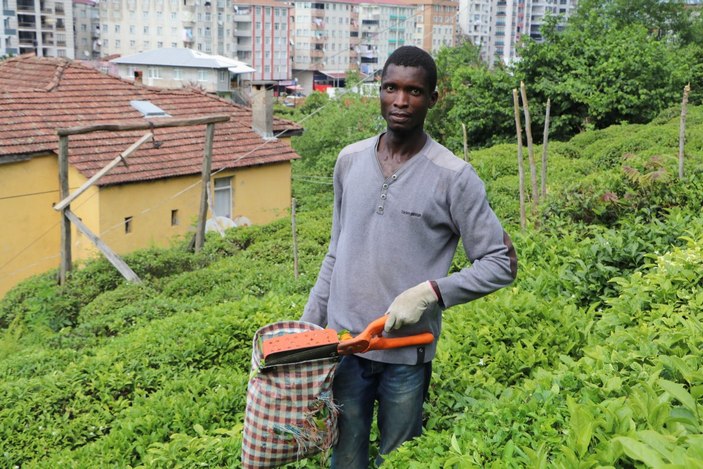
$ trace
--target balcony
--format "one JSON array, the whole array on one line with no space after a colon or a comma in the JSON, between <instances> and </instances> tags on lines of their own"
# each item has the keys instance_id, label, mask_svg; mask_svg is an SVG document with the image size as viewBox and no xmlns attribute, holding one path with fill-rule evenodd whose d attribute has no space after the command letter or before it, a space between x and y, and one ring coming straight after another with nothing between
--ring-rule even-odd
<instances>
[{"instance_id":1,"label":"balcony","mask_svg":"<svg viewBox=\"0 0 703 469\"><path fill-rule=\"evenodd\" d=\"M20 31L18 35L18 39L20 46L25 46L34 47L36 44L36 34L30 32Z\"/></svg>"},{"instance_id":2,"label":"balcony","mask_svg":"<svg viewBox=\"0 0 703 469\"><path fill-rule=\"evenodd\" d=\"M250 43L245 43L241 44L237 43L236 48L237 52L247 52L251 53L252 51L252 44Z\"/></svg>"},{"instance_id":3,"label":"balcony","mask_svg":"<svg viewBox=\"0 0 703 469\"><path fill-rule=\"evenodd\" d=\"M17 11L20 12L25 11L30 12L34 12L35 10L35 4L34 0L19 0L17 3Z\"/></svg>"},{"instance_id":4,"label":"balcony","mask_svg":"<svg viewBox=\"0 0 703 469\"><path fill-rule=\"evenodd\" d=\"M18 24L18 28L25 28L36 29L36 18L32 15L22 15L18 14L17 17Z\"/></svg>"}]
</instances>

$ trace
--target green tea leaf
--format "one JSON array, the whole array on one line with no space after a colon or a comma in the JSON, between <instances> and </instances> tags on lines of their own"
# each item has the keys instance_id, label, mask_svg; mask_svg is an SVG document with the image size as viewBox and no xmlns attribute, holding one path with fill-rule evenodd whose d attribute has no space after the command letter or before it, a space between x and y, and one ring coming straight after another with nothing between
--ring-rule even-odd
<instances>
[{"instance_id":1,"label":"green tea leaf","mask_svg":"<svg viewBox=\"0 0 703 469\"><path fill-rule=\"evenodd\" d=\"M569 399L569 408L571 413L570 426L570 430L573 436L576 449L579 457L583 457L587 452L593 432L593 416L586 410L584 406L575 403L573 400Z\"/></svg>"},{"instance_id":2,"label":"green tea leaf","mask_svg":"<svg viewBox=\"0 0 703 469\"><path fill-rule=\"evenodd\" d=\"M626 455L634 460L643 462L649 466L654 468L658 468L664 466L664 462L652 448L632 438L626 437L616 437L614 440L620 443L622 446Z\"/></svg>"},{"instance_id":3,"label":"green tea leaf","mask_svg":"<svg viewBox=\"0 0 703 469\"><path fill-rule=\"evenodd\" d=\"M659 378L658 383L664 390L670 394L695 414L698 415L696 403L691 395L681 384L669 381Z\"/></svg>"}]
</instances>

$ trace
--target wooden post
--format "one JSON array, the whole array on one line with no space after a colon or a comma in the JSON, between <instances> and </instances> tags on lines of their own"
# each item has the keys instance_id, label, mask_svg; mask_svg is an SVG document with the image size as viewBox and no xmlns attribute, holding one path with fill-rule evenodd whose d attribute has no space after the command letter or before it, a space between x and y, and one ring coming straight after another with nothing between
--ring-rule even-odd
<instances>
[{"instance_id":1,"label":"wooden post","mask_svg":"<svg viewBox=\"0 0 703 469\"><path fill-rule=\"evenodd\" d=\"M468 150L468 142L466 126L463 122L462 124L463 136L463 141L464 159L467 163L469 161Z\"/></svg>"},{"instance_id":2,"label":"wooden post","mask_svg":"<svg viewBox=\"0 0 703 469\"><path fill-rule=\"evenodd\" d=\"M543 138L542 165L541 166L541 197L544 198L546 197L547 166L547 155L550 119L550 110L551 102L549 97L546 104L545 119Z\"/></svg>"},{"instance_id":3,"label":"wooden post","mask_svg":"<svg viewBox=\"0 0 703 469\"><path fill-rule=\"evenodd\" d=\"M531 182L532 208L534 214L536 212L539 201L539 196L537 180L536 165L534 154L533 142L531 130L531 120L525 84L521 82L520 86L525 118L525 127L528 149L528 158L530 169Z\"/></svg>"},{"instance_id":4,"label":"wooden post","mask_svg":"<svg viewBox=\"0 0 703 469\"><path fill-rule=\"evenodd\" d=\"M119 131L142 130L151 130L159 128L167 128L225 122L230 120L230 115L212 115L202 117L182 119L160 119L152 121L145 121L141 118L138 122L122 123L108 123L57 129L57 135L62 136L85 134L97 131Z\"/></svg>"},{"instance_id":5,"label":"wooden post","mask_svg":"<svg viewBox=\"0 0 703 469\"><path fill-rule=\"evenodd\" d=\"M684 156L685 134L687 107L688 97L690 90L690 84L687 84L684 88L681 110L679 137L678 169L678 176L681 180L684 176Z\"/></svg>"},{"instance_id":6,"label":"wooden post","mask_svg":"<svg viewBox=\"0 0 703 469\"><path fill-rule=\"evenodd\" d=\"M83 233L92 241L105 256L108 260L123 276L127 280L134 283L141 283L140 279L134 271L113 251L96 235L74 214L69 209L65 209L65 216Z\"/></svg>"},{"instance_id":7,"label":"wooden post","mask_svg":"<svg viewBox=\"0 0 703 469\"><path fill-rule=\"evenodd\" d=\"M121 162L126 162L126 158L139 148L143 143L154 135L150 132L141 137L140 139L119 155L111 162L95 174L78 189L67 197L54 206L54 210L60 211L84 192L98 180L101 178Z\"/></svg>"},{"instance_id":8,"label":"wooden post","mask_svg":"<svg viewBox=\"0 0 703 469\"><path fill-rule=\"evenodd\" d=\"M292 237L293 244L294 278L297 279L299 275L298 264L298 251L297 238L296 215L296 199L292 197L291 208Z\"/></svg>"},{"instance_id":9,"label":"wooden post","mask_svg":"<svg viewBox=\"0 0 703 469\"><path fill-rule=\"evenodd\" d=\"M59 284L63 286L66 282L68 273L71 269L72 265L71 240L71 228L69 219L66 216L67 206L61 211L60 230L60 255L59 278ZM62 200L66 198L69 194L68 165L68 146L69 148L68 136L61 136L59 139L58 170L59 174L59 195Z\"/></svg>"},{"instance_id":10,"label":"wooden post","mask_svg":"<svg viewBox=\"0 0 703 469\"><path fill-rule=\"evenodd\" d=\"M208 208L208 190L210 182L212 157L212 151L214 136L214 123L208 123L206 130L204 155L202 167L201 195L200 206L196 230L194 252L199 252L204 245L205 235L205 230Z\"/></svg>"},{"instance_id":11,"label":"wooden post","mask_svg":"<svg viewBox=\"0 0 703 469\"><path fill-rule=\"evenodd\" d=\"M520 119L519 102L518 93L517 89L513 89L513 93L514 111L516 128L517 142L518 175L519 177L519 191L520 213L520 220L521 228L525 230L526 224L525 201L524 178L523 155L522 136L522 132Z\"/></svg>"}]
</instances>

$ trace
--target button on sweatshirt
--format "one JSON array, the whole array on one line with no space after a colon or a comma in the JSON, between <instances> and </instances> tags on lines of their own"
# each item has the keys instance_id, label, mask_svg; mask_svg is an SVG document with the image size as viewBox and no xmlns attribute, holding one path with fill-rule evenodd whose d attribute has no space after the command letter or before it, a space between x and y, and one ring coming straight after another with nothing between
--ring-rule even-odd
<instances>
[{"instance_id":1,"label":"button on sweatshirt","mask_svg":"<svg viewBox=\"0 0 703 469\"><path fill-rule=\"evenodd\" d=\"M511 283L515 278L517 265L509 238L488 203L484 186L471 165L458 158L447 149L429 137L423 148L388 178L384 177L375 153L380 135L347 146L340 152L334 171L334 197L333 220L329 249L322 263L316 283L312 289L301 320L339 330L348 330L355 336L371 322L385 313L395 297L407 289L427 280L435 281L446 308L479 298ZM426 362L434 357L437 340L419 353L416 347L366 352L363 357L386 363L416 364L419 358ZM419 323L393 331L389 336L401 336L430 331L439 339L442 309L438 306L424 314ZM447 275L460 238L470 263L461 270Z\"/></svg>"}]
</instances>

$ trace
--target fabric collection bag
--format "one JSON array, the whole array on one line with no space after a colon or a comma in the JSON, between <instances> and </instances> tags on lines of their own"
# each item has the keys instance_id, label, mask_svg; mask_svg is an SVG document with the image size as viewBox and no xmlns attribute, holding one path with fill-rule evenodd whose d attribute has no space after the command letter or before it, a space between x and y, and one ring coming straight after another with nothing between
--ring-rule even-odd
<instances>
[{"instance_id":1,"label":"fabric collection bag","mask_svg":"<svg viewBox=\"0 0 703 469\"><path fill-rule=\"evenodd\" d=\"M332 383L338 358L327 358L282 365L262 370L264 365L261 344L265 340L279 335L321 329L318 325L299 321L282 321L262 327L254 334L250 380L248 386L242 445L242 469L259 469L276 467L329 449L337 441L337 419L338 411L332 399Z\"/></svg>"}]
</instances>

